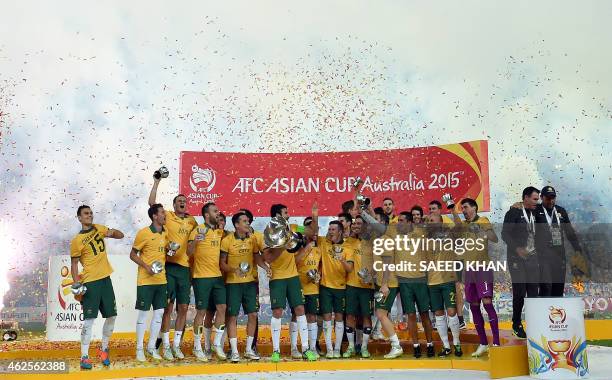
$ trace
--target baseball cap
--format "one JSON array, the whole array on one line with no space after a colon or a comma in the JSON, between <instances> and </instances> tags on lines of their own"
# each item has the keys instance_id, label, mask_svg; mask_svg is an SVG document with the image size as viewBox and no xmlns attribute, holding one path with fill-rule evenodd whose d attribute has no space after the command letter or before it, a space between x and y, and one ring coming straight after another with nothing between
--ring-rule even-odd
<instances>
[{"instance_id":1,"label":"baseball cap","mask_svg":"<svg viewBox=\"0 0 612 380\"><path fill-rule=\"evenodd\" d=\"M552 197L556 197L556 193L555 189L551 186L546 186L542 189L541 194L543 196Z\"/></svg>"}]
</instances>

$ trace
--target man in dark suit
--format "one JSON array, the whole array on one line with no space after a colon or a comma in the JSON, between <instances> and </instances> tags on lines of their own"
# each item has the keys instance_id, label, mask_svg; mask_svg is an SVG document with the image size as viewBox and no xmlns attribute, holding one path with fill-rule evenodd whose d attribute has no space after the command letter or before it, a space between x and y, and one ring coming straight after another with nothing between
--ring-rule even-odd
<instances>
[{"instance_id":1,"label":"man in dark suit","mask_svg":"<svg viewBox=\"0 0 612 380\"><path fill-rule=\"evenodd\" d=\"M565 237L573 247L576 256L581 256L581 248L576 233L571 224L567 212L563 207L556 205L556 190L551 186L545 186L541 193L542 204L537 205L534 213L536 226L535 241L538 261L540 268L540 282L539 293L540 297L562 297L564 293L566 262Z\"/></svg>"},{"instance_id":2,"label":"man in dark suit","mask_svg":"<svg viewBox=\"0 0 612 380\"><path fill-rule=\"evenodd\" d=\"M526 334L522 324L521 316L525 297L537 297L539 284L538 276L539 272L537 258L535 252L535 218L533 214L539 199L539 190L531 186L524 189L522 195L522 204L521 208L511 207L505 215L502 231L502 239L507 245L507 259L512 280L513 302L513 334L521 339L526 339Z\"/></svg>"}]
</instances>

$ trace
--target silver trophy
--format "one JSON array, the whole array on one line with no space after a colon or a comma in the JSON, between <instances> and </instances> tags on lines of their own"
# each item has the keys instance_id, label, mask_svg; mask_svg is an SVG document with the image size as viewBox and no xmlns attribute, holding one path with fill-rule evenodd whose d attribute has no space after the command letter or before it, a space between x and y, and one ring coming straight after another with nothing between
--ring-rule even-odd
<instances>
[{"instance_id":1,"label":"silver trophy","mask_svg":"<svg viewBox=\"0 0 612 380\"><path fill-rule=\"evenodd\" d=\"M468 231L476 235L478 235L480 232L481 234L481 228L479 224L477 223L469 223L468 227Z\"/></svg>"},{"instance_id":2,"label":"silver trophy","mask_svg":"<svg viewBox=\"0 0 612 380\"><path fill-rule=\"evenodd\" d=\"M74 282L71 287L71 291L73 295L77 296L78 295L82 295L86 293L87 289L87 287L83 284L80 282Z\"/></svg>"},{"instance_id":3,"label":"silver trophy","mask_svg":"<svg viewBox=\"0 0 612 380\"><path fill-rule=\"evenodd\" d=\"M285 248L288 252L293 253L297 252L301 247L305 246L306 242L302 234L298 232L295 233L290 230L290 227L285 218L279 216L271 218L263 233L265 245L270 248Z\"/></svg>"},{"instance_id":4,"label":"silver trophy","mask_svg":"<svg viewBox=\"0 0 612 380\"><path fill-rule=\"evenodd\" d=\"M534 256L536 253L535 242L534 233L530 230L528 234L526 249L528 257Z\"/></svg>"},{"instance_id":5,"label":"silver trophy","mask_svg":"<svg viewBox=\"0 0 612 380\"><path fill-rule=\"evenodd\" d=\"M205 237L208 232L211 229L206 225L202 227L198 227L197 230L196 241L201 241L205 240Z\"/></svg>"},{"instance_id":6,"label":"silver trophy","mask_svg":"<svg viewBox=\"0 0 612 380\"><path fill-rule=\"evenodd\" d=\"M251 270L251 266L250 263L246 262L241 262L239 265L239 270L242 276L246 276Z\"/></svg>"},{"instance_id":7,"label":"silver trophy","mask_svg":"<svg viewBox=\"0 0 612 380\"><path fill-rule=\"evenodd\" d=\"M372 275L368 269L366 268L362 268L357 273L359 277L364 284L371 284L372 282Z\"/></svg>"},{"instance_id":8,"label":"silver trophy","mask_svg":"<svg viewBox=\"0 0 612 380\"><path fill-rule=\"evenodd\" d=\"M174 256L176 253L180 248L181 247L179 243L174 242L170 242L169 245L169 249L167 253L168 256Z\"/></svg>"},{"instance_id":9,"label":"silver trophy","mask_svg":"<svg viewBox=\"0 0 612 380\"><path fill-rule=\"evenodd\" d=\"M163 178L167 178L169 175L169 171L164 165L154 172L154 178L159 179Z\"/></svg>"},{"instance_id":10,"label":"silver trophy","mask_svg":"<svg viewBox=\"0 0 612 380\"><path fill-rule=\"evenodd\" d=\"M442 201L446 204L447 208L448 209L452 209L455 207L455 203L453 199L451 194L450 194L447 193L442 196Z\"/></svg>"},{"instance_id":11,"label":"silver trophy","mask_svg":"<svg viewBox=\"0 0 612 380\"><path fill-rule=\"evenodd\" d=\"M334 245L333 248L333 257L338 260L342 259L343 247L340 245Z\"/></svg>"},{"instance_id":12,"label":"silver trophy","mask_svg":"<svg viewBox=\"0 0 612 380\"><path fill-rule=\"evenodd\" d=\"M356 199L360 209L364 210L368 208L371 202L370 198L369 198L358 192L356 196ZM356 188L361 184L363 183L363 180L359 177L358 176L353 184L353 187Z\"/></svg>"},{"instance_id":13,"label":"silver trophy","mask_svg":"<svg viewBox=\"0 0 612 380\"><path fill-rule=\"evenodd\" d=\"M154 274L158 274L162 272L163 268L163 267L162 263L158 261L155 261L151 264L151 268Z\"/></svg>"},{"instance_id":14,"label":"silver trophy","mask_svg":"<svg viewBox=\"0 0 612 380\"><path fill-rule=\"evenodd\" d=\"M307 276L310 282L316 284L320 282L321 278L321 276L319 272L315 269L311 269L307 271Z\"/></svg>"},{"instance_id":15,"label":"silver trophy","mask_svg":"<svg viewBox=\"0 0 612 380\"><path fill-rule=\"evenodd\" d=\"M379 291L378 291L374 293L374 300L379 303L381 303L384 299L385 297L383 293Z\"/></svg>"}]
</instances>

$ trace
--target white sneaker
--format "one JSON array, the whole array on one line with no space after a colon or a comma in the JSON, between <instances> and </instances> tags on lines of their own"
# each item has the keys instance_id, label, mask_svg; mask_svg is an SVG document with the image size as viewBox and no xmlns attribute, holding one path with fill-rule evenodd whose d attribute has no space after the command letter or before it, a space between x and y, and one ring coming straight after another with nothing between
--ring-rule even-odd
<instances>
[{"instance_id":1,"label":"white sneaker","mask_svg":"<svg viewBox=\"0 0 612 380\"><path fill-rule=\"evenodd\" d=\"M398 357L402 355L403 354L403 350L401 346L397 345L399 346L391 346L391 349L389 353L385 355L384 356L385 359L393 359Z\"/></svg>"},{"instance_id":2,"label":"white sneaker","mask_svg":"<svg viewBox=\"0 0 612 380\"><path fill-rule=\"evenodd\" d=\"M300 351L296 348L291 349L291 357L294 359L302 359L302 355Z\"/></svg>"},{"instance_id":3,"label":"white sneaker","mask_svg":"<svg viewBox=\"0 0 612 380\"><path fill-rule=\"evenodd\" d=\"M174 357L177 359L181 360L185 358L185 356L182 352L180 348L181 347L174 347L173 349Z\"/></svg>"},{"instance_id":4,"label":"white sneaker","mask_svg":"<svg viewBox=\"0 0 612 380\"><path fill-rule=\"evenodd\" d=\"M144 349L137 349L136 352L136 360L140 362L146 362L147 360L145 356Z\"/></svg>"},{"instance_id":5,"label":"white sneaker","mask_svg":"<svg viewBox=\"0 0 612 380\"><path fill-rule=\"evenodd\" d=\"M260 356L256 354L253 350L246 350L244 356L246 358L252 360L260 360Z\"/></svg>"},{"instance_id":6,"label":"white sneaker","mask_svg":"<svg viewBox=\"0 0 612 380\"><path fill-rule=\"evenodd\" d=\"M334 354L333 350L327 350L325 357L328 359L332 359L334 358Z\"/></svg>"},{"instance_id":7,"label":"white sneaker","mask_svg":"<svg viewBox=\"0 0 612 380\"><path fill-rule=\"evenodd\" d=\"M207 362L208 360L208 359L203 350L199 349L195 349L194 348L193 353L197 360L203 362Z\"/></svg>"},{"instance_id":8,"label":"white sneaker","mask_svg":"<svg viewBox=\"0 0 612 380\"><path fill-rule=\"evenodd\" d=\"M174 357L170 346L164 346L162 349L162 353L163 359L170 361L174 361L175 358Z\"/></svg>"},{"instance_id":9,"label":"white sneaker","mask_svg":"<svg viewBox=\"0 0 612 380\"><path fill-rule=\"evenodd\" d=\"M339 348L338 350L334 350L333 353L333 358L341 358L341 354Z\"/></svg>"},{"instance_id":10,"label":"white sneaker","mask_svg":"<svg viewBox=\"0 0 612 380\"><path fill-rule=\"evenodd\" d=\"M215 354L219 360L226 360L227 358L227 356L225 352L224 351L222 346L220 347L214 346L213 345L212 350ZM212 353L211 354L211 359L212 357Z\"/></svg>"},{"instance_id":11,"label":"white sneaker","mask_svg":"<svg viewBox=\"0 0 612 380\"><path fill-rule=\"evenodd\" d=\"M157 360L162 360L162 358L154 347L152 350L151 348L147 348L147 349L146 353L154 359Z\"/></svg>"},{"instance_id":12,"label":"white sneaker","mask_svg":"<svg viewBox=\"0 0 612 380\"><path fill-rule=\"evenodd\" d=\"M489 346L487 345L482 345L482 344L478 346L477 350L473 353L472 352L472 357L479 357L483 355L489 351Z\"/></svg>"},{"instance_id":13,"label":"white sneaker","mask_svg":"<svg viewBox=\"0 0 612 380\"><path fill-rule=\"evenodd\" d=\"M232 352L229 359L231 362L236 363L240 362L240 356L238 352Z\"/></svg>"},{"instance_id":14,"label":"white sneaker","mask_svg":"<svg viewBox=\"0 0 612 380\"><path fill-rule=\"evenodd\" d=\"M380 331L376 331L372 333L371 338L371 339L376 340L384 340L384 337Z\"/></svg>"}]
</instances>

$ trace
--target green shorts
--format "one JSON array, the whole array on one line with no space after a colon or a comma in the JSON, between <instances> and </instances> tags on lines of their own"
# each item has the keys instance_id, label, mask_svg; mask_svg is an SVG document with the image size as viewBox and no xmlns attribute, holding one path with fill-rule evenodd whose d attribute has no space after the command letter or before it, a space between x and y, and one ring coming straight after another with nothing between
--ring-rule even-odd
<instances>
[{"instance_id":1,"label":"green shorts","mask_svg":"<svg viewBox=\"0 0 612 380\"><path fill-rule=\"evenodd\" d=\"M212 305L214 310L216 309L216 305L222 304L226 304L226 287L222 276L209 278L195 278L192 280L194 291L195 305L197 310L210 310L210 306Z\"/></svg>"},{"instance_id":2,"label":"green shorts","mask_svg":"<svg viewBox=\"0 0 612 380\"><path fill-rule=\"evenodd\" d=\"M318 315L319 313L319 296L318 294L314 294L312 295L306 295L305 298L305 313L308 314Z\"/></svg>"},{"instance_id":3,"label":"green shorts","mask_svg":"<svg viewBox=\"0 0 612 380\"><path fill-rule=\"evenodd\" d=\"M108 318L117 315L116 300L110 275L101 279L85 283L87 289L81 301L84 319L95 319L98 315L98 311L100 311L103 318Z\"/></svg>"},{"instance_id":4,"label":"green shorts","mask_svg":"<svg viewBox=\"0 0 612 380\"><path fill-rule=\"evenodd\" d=\"M269 284L270 300L272 309L285 308L287 300L289 303L289 307L294 308L300 305L304 305L305 301L300 281L298 276L284 279L269 280Z\"/></svg>"},{"instance_id":5,"label":"green shorts","mask_svg":"<svg viewBox=\"0 0 612 380\"><path fill-rule=\"evenodd\" d=\"M434 285L429 286L429 292L431 307L432 311L442 311L446 308L456 308L456 298L455 281L446 283Z\"/></svg>"},{"instance_id":6,"label":"green shorts","mask_svg":"<svg viewBox=\"0 0 612 380\"><path fill-rule=\"evenodd\" d=\"M150 310L151 306L153 307L153 310L164 309L167 305L168 301L167 290L167 284L161 284L157 285L145 285L137 286L136 305L136 310L142 310L146 311Z\"/></svg>"},{"instance_id":7,"label":"green shorts","mask_svg":"<svg viewBox=\"0 0 612 380\"><path fill-rule=\"evenodd\" d=\"M321 314L338 313L344 313L346 304L345 289L339 289L329 288L321 285L319 289L320 311Z\"/></svg>"},{"instance_id":8,"label":"green shorts","mask_svg":"<svg viewBox=\"0 0 612 380\"><path fill-rule=\"evenodd\" d=\"M390 312L392 308L393 304L398 292L398 288L393 288L389 287L389 293L387 297L380 302L376 301L375 302L375 309L382 309L387 311ZM377 291L381 288L377 286Z\"/></svg>"},{"instance_id":9,"label":"green shorts","mask_svg":"<svg viewBox=\"0 0 612 380\"><path fill-rule=\"evenodd\" d=\"M346 292L346 312L348 315L359 316L368 316L368 317L372 314L373 304L373 289L355 287L347 285Z\"/></svg>"},{"instance_id":10,"label":"green shorts","mask_svg":"<svg viewBox=\"0 0 612 380\"><path fill-rule=\"evenodd\" d=\"M426 278L418 279L402 279L398 278L400 297L404 314L409 314L416 313L415 302L418 309L419 313L424 313L428 311L430 307L429 290L426 282Z\"/></svg>"},{"instance_id":11,"label":"green shorts","mask_svg":"<svg viewBox=\"0 0 612 380\"><path fill-rule=\"evenodd\" d=\"M166 273L168 297L171 303L176 300L177 304L190 304L190 289L191 285L190 278L190 271L188 267L185 267L175 263L167 262L165 266Z\"/></svg>"},{"instance_id":12,"label":"green shorts","mask_svg":"<svg viewBox=\"0 0 612 380\"><path fill-rule=\"evenodd\" d=\"M230 316L238 316L240 309L242 305L243 313L248 314L258 312L259 306L259 302L257 292L257 286L255 282L249 282L245 283L234 283L226 284L226 297L227 311Z\"/></svg>"}]
</instances>

